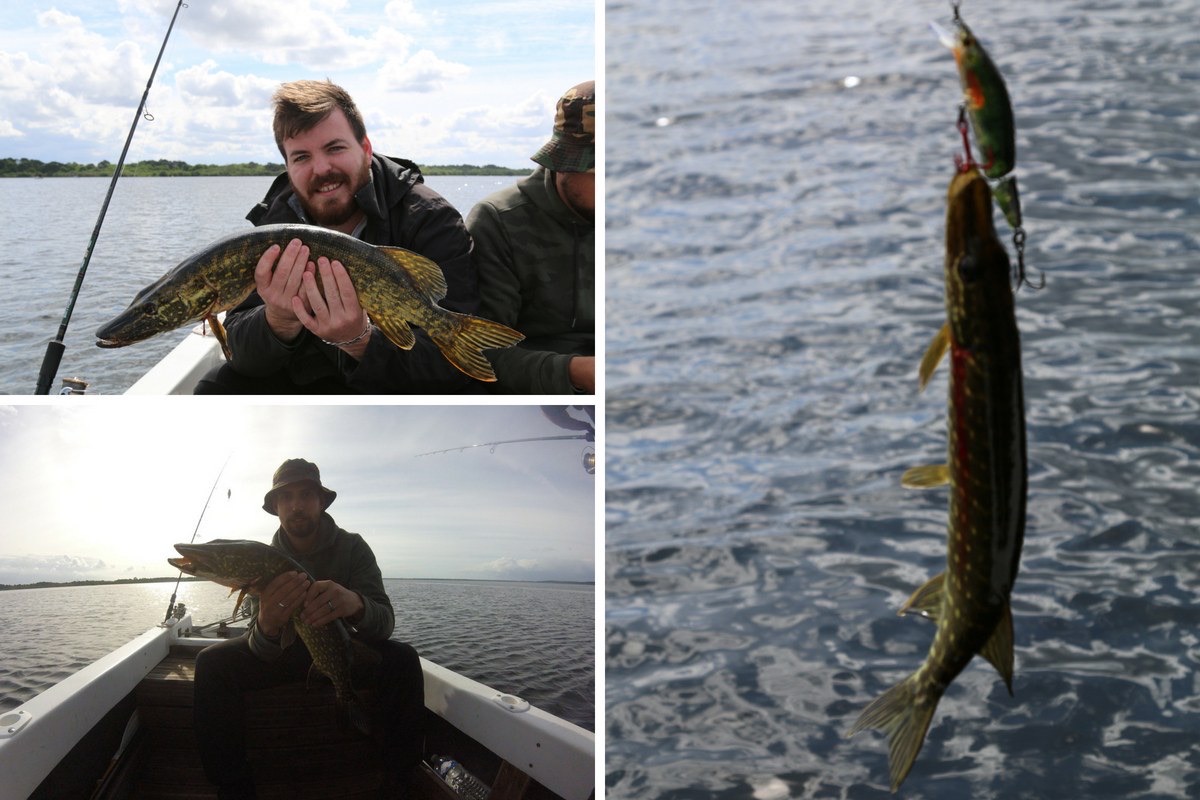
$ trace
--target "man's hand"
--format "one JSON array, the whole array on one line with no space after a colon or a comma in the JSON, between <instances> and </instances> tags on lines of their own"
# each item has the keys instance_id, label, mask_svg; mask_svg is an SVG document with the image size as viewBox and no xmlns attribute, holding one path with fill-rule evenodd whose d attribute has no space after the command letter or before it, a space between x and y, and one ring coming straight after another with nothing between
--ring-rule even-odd
<instances>
[{"instance_id":1,"label":"man's hand","mask_svg":"<svg viewBox=\"0 0 1200 800\"><path fill-rule=\"evenodd\" d=\"M314 266L310 261L304 274L299 295L292 298L292 312L303 326L326 342L348 342L340 349L359 360L365 352L370 339L369 334L358 339L368 328L367 316L358 301L356 292L344 265L339 261L331 261L322 255ZM320 285L316 279L319 271Z\"/></svg>"},{"instance_id":2,"label":"man's hand","mask_svg":"<svg viewBox=\"0 0 1200 800\"><path fill-rule=\"evenodd\" d=\"M274 578L261 592L257 593L259 604L257 623L260 631L269 637L277 638L286 624L301 606L310 587L310 581L304 573L292 571L282 573Z\"/></svg>"},{"instance_id":3,"label":"man's hand","mask_svg":"<svg viewBox=\"0 0 1200 800\"><path fill-rule=\"evenodd\" d=\"M300 616L301 621L314 627L320 627L340 618L349 618L352 623L359 618L364 609L364 603L357 593L330 580L319 580L308 587L305 597L303 609Z\"/></svg>"},{"instance_id":4,"label":"man's hand","mask_svg":"<svg viewBox=\"0 0 1200 800\"><path fill-rule=\"evenodd\" d=\"M304 329L293 308L293 301L300 290L302 279L308 265L309 248L298 239L292 239L282 251L278 245L273 245L264 252L255 268L255 278L256 288L265 305L268 325L280 340L290 342L296 339Z\"/></svg>"},{"instance_id":5,"label":"man's hand","mask_svg":"<svg viewBox=\"0 0 1200 800\"><path fill-rule=\"evenodd\" d=\"M568 363L568 375L571 385L578 390L586 394L595 394L594 372L595 366L595 357L574 356Z\"/></svg>"}]
</instances>

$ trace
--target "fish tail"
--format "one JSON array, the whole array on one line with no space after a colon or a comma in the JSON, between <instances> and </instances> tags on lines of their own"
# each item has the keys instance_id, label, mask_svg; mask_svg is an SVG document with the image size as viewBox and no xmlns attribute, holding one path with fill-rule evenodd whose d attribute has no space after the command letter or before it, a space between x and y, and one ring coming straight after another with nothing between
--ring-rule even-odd
<instances>
[{"instance_id":1,"label":"fish tail","mask_svg":"<svg viewBox=\"0 0 1200 800\"><path fill-rule=\"evenodd\" d=\"M340 732L355 732L364 737L370 737L372 730L372 721L370 715L356 694L352 689L335 687L337 714L337 725Z\"/></svg>"},{"instance_id":2,"label":"fish tail","mask_svg":"<svg viewBox=\"0 0 1200 800\"><path fill-rule=\"evenodd\" d=\"M920 691L918 672L890 689L870 704L860 715L854 725L846 734L847 738L867 729L879 729L889 736L889 758L891 789L895 793L908 774L922 746L940 695L930 697L928 693Z\"/></svg>"},{"instance_id":3,"label":"fish tail","mask_svg":"<svg viewBox=\"0 0 1200 800\"><path fill-rule=\"evenodd\" d=\"M344 704L344 720L343 725L365 737L370 737L372 730L372 725L370 716L359 701L355 698Z\"/></svg>"},{"instance_id":4,"label":"fish tail","mask_svg":"<svg viewBox=\"0 0 1200 800\"><path fill-rule=\"evenodd\" d=\"M483 351L487 349L505 348L516 344L524 339L523 334L497 322L463 314L455 314L453 324L435 329L426 329L431 338L451 364L474 379L487 382L494 382L496 377L491 364Z\"/></svg>"}]
</instances>

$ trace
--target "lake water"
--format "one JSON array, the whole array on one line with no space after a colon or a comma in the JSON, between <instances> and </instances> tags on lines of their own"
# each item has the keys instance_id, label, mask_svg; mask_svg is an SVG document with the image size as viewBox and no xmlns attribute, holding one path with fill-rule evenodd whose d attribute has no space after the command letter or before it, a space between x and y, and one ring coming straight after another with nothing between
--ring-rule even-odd
<instances>
[{"instance_id":1,"label":"lake water","mask_svg":"<svg viewBox=\"0 0 1200 800\"><path fill-rule=\"evenodd\" d=\"M916 364L944 317L941 277L946 189L959 143L954 124L960 93L952 59L929 31L928 19L950 25L948 2L842 4L772 0L742 3L607 3L606 323L606 797L611 798L888 798L886 738L874 732L843 738L865 704L919 666L933 637L930 625L894 613L910 592L945 565L946 494L901 490L902 470L945 458L945 369L918 394ZM1018 160L1032 277L1045 272L1045 289L1016 296L1023 343L1030 466L1028 528L1014 599L1016 656L1015 697L979 659L958 678L940 704L922 752L899 795L906 798L1200 798L1200 116L1196 102L1200 57L1196 2L963 3L961 12L1007 75L1018 124Z\"/></svg>"},{"instance_id":2,"label":"lake water","mask_svg":"<svg viewBox=\"0 0 1200 800\"><path fill-rule=\"evenodd\" d=\"M385 580L384 584L396 610L395 639L411 643L423 657L499 690L520 696L534 705L594 732L595 726L595 586L574 584L433 580ZM175 583L163 583L11 590L0 592L0 712L12 709L162 621ZM234 600L226 589L210 582L181 582L177 600L187 605L197 626L218 620L231 613Z\"/></svg>"},{"instance_id":3,"label":"lake water","mask_svg":"<svg viewBox=\"0 0 1200 800\"><path fill-rule=\"evenodd\" d=\"M224 235L249 227L244 214L267 193L272 177L216 177L152 178L122 177L118 182L68 328L64 357L51 391L56 393L64 378L79 377L89 382L91 392L113 395L124 391L186 336L190 327L121 349L96 348L94 331L126 307L137 292L192 253ZM0 394L34 394L47 342L56 337L110 180L106 178L0 179L0 284L6 288L0 300ZM426 182L466 216L477 201L520 178L511 176L426 176Z\"/></svg>"}]
</instances>

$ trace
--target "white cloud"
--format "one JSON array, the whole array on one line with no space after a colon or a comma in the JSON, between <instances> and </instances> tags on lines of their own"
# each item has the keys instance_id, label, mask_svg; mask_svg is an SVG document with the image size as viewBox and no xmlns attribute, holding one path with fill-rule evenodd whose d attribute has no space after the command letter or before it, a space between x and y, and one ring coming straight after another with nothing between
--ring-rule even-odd
<instances>
[{"instance_id":1,"label":"white cloud","mask_svg":"<svg viewBox=\"0 0 1200 800\"><path fill-rule=\"evenodd\" d=\"M470 575L489 579L535 581L549 580L570 581L594 581L594 570L591 562L559 560L548 561L544 559L510 557L506 556L466 568Z\"/></svg>"},{"instance_id":2,"label":"white cloud","mask_svg":"<svg viewBox=\"0 0 1200 800\"><path fill-rule=\"evenodd\" d=\"M470 68L463 64L443 60L430 51L422 49L410 58L389 58L378 74L378 81L382 89L398 92L428 93L444 89L447 84L464 77L470 73Z\"/></svg>"},{"instance_id":3,"label":"white cloud","mask_svg":"<svg viewBox=\"0 0 1200 800\"><path fill-rule=\"evenodd\" d=\"M65 582L101 578L100 573L109 567L102 559L59 554L57 555L34 555L0 556L0 583L34 583L42 581Z\"/></svg>"},{"instance_id":4,"label":"white cloud","mask_svg":"<svg viewBox=\"0 0 1200 800\"><path fill-rule=\"evenodd\" d=\"M424 14L417 12L413 0L393 0L384 7L384 14L389 22L404 29L420 29L429 27L433 22L440 21L444 15L434 12Z\"/></svg>"},{"instance_id":5,"label":"white cloud","mask_svg":"<svg viewBox=\"0 0 1200 800\"><path fill-rule=\"evenodd\" d=\"M398 49L406 51L411 38L390 27L365 26L360 33L345 24L338 4L284 0L261 0L254 3L225 2L195 3L189 7L188 32L199 45L210 52L223 53L233 52L258 59L264 64L302 66L312 70L351 70L379 61L388 53Z\"/></svg>"},{"instance_id":6,"label":"white cloud","mask_svg":"<svg viewBox=\"0 0 1200 800\"><path fill-rule=\"evenodd\" d=\"M251 75L238 75L219 69L215 61L208 59L201 63L179 71L175 76L175 85L184 104L191 108L195 105L219 105L226 109L237 108L251 109L257 114L264 114L269 107L271 96L280 83L276 81Z\"/></svg>"},{"instance_id":7,"label":"white cloud","mask_svg":"<svg viewBox=\"0 0 1200 800\"><path fill-rule=\"evenodd\" d=\"M155 121L140 120L129 159L167 158L199 163L278 160L270 130L270 94L282 81L328 77L349 90L365 114L374 145L384 153L411 158L423 164L476 163L529 166L528 157L548 136L557 94L594 65L593 5L576 0L560 0L538 7L480 0L452 6L409 0L263 0L252 3L213 0L181 9L147 102ZM62 161L114 160L128 131L174 7L156 0L119 0L114 4L82 5L33 13L0 32L0 155Z\"/></svg>"}]
</instances>

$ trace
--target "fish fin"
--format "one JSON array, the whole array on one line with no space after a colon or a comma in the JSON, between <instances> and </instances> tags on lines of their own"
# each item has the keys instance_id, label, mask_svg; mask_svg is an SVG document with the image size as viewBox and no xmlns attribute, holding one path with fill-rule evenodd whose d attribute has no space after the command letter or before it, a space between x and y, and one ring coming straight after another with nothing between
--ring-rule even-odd
<instances>
[{"instance_id":1,"label":"fish fin","mask_svg":"<svg viewBox=\"0 0 1200 800\"><path fill-rule=\"evenodd\" d=\"M372 723L370 715L356 697L342 703L339 715L339 727L344 731L355 731L363 737L371 736L372 729Z\"/></svg>"},{"instance_id":2,"label":"fish fin","mask_svg":"<svg viewBox=\"0 0 1200 800\"><path fill-rule=\"evenodd\" d=\"M948 485L950 481L949 466L944 464L927 465L910 468L903 473L901 477L902 486L913 489L925 489Z\"/></svg>"},{"instance_id":3,"label":"fish fin","mask_svg":"<svg viewBox=\"0 0 1200 800\"><path fill-rule=\"evenodd\" d=\"M945 573L943 572L933 577L915 591L898 611L899 616L914 613L936 622L941 606Z\"/></svg>"},{"instance_id":4,"label":"fish fin","mask_svg":"<svg viewBox=\"0 0 1200 800\"><path fill-rule=\"evenodd\" d=\"M923 391L932 375L950 347L950 330L948 321L939 330L930 343L921 361L919 369L919 389Z\"/></svg>"},{"instance_id":5,"label":"fish fin","mask_svg":"<svg viewBox=\"0 0 1200 800\"><path fill-rule=\"evenodd\" d=\"M994 666L1004 681L1010 695L1013 695L1012 682L1014 658L1013 647L1013 625L1010 604L1006 600L1001 618L991 636L979 653Z\"/></svg>"},{"instance_id":6,"label":"fish fin","mask_svg":"<svg viewBox=\"0 0 1200 800\"><path fill-rule=\"evenodd\" d=\"M232 354L228 343L228 339L226 331L220 320L214 314L209 314L204 319L210 327L221 348L226 361L232 361Z\"/></svg>"},{"instance_id":7,"label":"fish fin","mask_svg":"<svg viewBox=\"0 0 1200 800\"><path fill-rule=\"evenodd\" d=\"M496 376L489 360L483 351L513 346L524 339L524 335L500 323L469 315L450 312L454 316L453 324L442 331L427 330L430 336L449 362L465 374L479 381L496 382Z\"/></svg>"},{"instance_id":8,"label":"fish fin","mask_svg":"<svg viewBox=\"0 0 1200 800\"><path fill-rule=\"evenodd\" d=\"M408 323L403 319L398 317L394 318L380 316L379 318L372 318L372 323L376 325L393 344L404 350L409 350L415 345L415 337Z\"/></svg>"},{"instance_id":9,"label":"fish fin","mask_svg":"<svg viewBox=\"0 0 1200 800\"><path fill-rule=\"evenodd\" d=\"M247 594L247 589L243 588L239 593L231 616L236 616ZM231 595L233 590L231 588Z\"/></svg>"},{"instance_id":10,"label":"fish fin","mask_svg":"<svg viewBox=\"0 0 1200 800\"><path fill-rule=\"evenodd\" d=\"M922 746L939 699L940 694L922 703L918 702L916 674L914 674L890 689L865 708L846 735L850 737L865 729L879 729L889 736L889 758L891 789L894 793L907 776Z\"/></svg>"},{"instance_id":11,"label":"fish fin","mask_svg":"<svg viewBox=\"0 0 1200 800\"><path fill-rule=\"evenodd\" d=\"M294 626L290 622L283 627L280 636L280 644L281 648L287 648L296 640L297 634Z\"/></svg>"},{"instance_id":12,"label":"fish fin","mask_svg":"<svg viewBox=\"0 0 1200 800\"><path fill-rule=\"evenodd\" d=\"M421 291L434 300L441 300L446 296L448 289L445 275L437 263L415 252L400 247L377 247L376 249L385 255L410 275Z\"/></svg>"}]
</instances>

